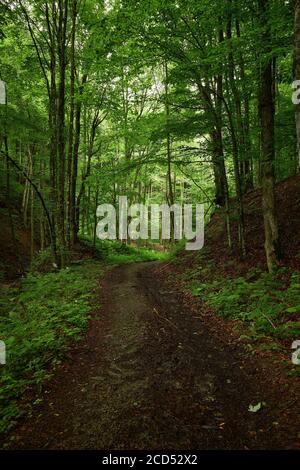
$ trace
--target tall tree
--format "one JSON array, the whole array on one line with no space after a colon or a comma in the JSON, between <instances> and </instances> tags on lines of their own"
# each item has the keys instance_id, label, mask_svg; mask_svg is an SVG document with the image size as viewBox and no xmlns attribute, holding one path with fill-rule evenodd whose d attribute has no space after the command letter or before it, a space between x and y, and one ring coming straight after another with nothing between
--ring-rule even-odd
<instances>
[{"instance_id":1,"label":"tall tree","mask_svg":"<svg viewBox=\"0 0 300 470\"><path fill-rule=\"evenodd\" d=\"M295 0L295 11L294 30L295 38L294 59L294 80L300 80L300 0ZM295 105L295 115L296 129L297 141L298 163L298 171L300 171L300 103Z\"/></svg>"},{"instance_id":2,"label":"tall tree","mask_svg":"<svg viewBox=\"0 0 300 470\"><path fill-rule=\"evenodd\" d=\"M270 0L258 0L258 5L261 24L261 69L260 80L259 107L261 123L261 143L262 147L261 166L262 202L265 236L265 249L268 268L270 273L274 273L279 261L280 253L280 247L275 195L275 172L274 168L275 158L275 152L274 117L275 113L274 78L274 61L272 55L272 42L270 24Z\"/></svg>"}]
</instances>

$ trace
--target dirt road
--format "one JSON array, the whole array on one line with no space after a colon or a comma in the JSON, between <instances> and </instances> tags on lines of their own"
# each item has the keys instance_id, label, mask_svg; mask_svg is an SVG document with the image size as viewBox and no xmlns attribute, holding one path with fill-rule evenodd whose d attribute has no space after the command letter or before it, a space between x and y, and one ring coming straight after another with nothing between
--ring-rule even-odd
<instances>
[{"instance_id":1,"label":"dirt road","mask_svg":"<svg viewBox=\"0 0 300 470\"><path fill-rule=\"evenodd\" d=\"M36 408L32 418L16 428L13 448L24 449L241 449L284 448L294 446L295 439L277 432L276 416L277 408L268 406L269 399L260 380L260 371L245 368L245 351L235 346L221 344L200 318L185 307L178 292L170 292L155 275L153 263L141 263L113 268L103 281L101 297L101 309L95 315L85 341L81 343L47 385L43 402ZM248 412L249 405L264 401L268 404L258 413Z\"/></svg>"}]
</instances>

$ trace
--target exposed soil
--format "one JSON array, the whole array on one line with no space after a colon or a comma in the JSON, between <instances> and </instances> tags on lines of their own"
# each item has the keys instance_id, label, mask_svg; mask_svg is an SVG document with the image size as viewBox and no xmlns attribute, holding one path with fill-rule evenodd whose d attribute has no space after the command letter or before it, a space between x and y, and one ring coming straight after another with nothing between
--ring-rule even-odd
<instances>
[{"instance_id":1,"label":"exposed soil","mask_svg":"<svg viewBox=\"0 0 300 470\"><path fill-rule=\"evenodd\" d=\"M299 422L283 419L287 410L300 409L298 398L291 394L285 381L270 386L272 380L265 381L266 374L272 377L273 371L259 361L249 357L242 345L236 344L229 335L224 341L205 319L205 313L191 308L179 292L171 289L155 273L156 263L144 263L118 267L109 271L102 285L101 308L95 315L84 343L80 343L44 390L44 400L35 410L32 417L15 428L12 448L17 449L260 449L281 449L300 448ZM256 413L249 412L248 407L264 401L266 405Z\"/></svg>"}]
</instances>

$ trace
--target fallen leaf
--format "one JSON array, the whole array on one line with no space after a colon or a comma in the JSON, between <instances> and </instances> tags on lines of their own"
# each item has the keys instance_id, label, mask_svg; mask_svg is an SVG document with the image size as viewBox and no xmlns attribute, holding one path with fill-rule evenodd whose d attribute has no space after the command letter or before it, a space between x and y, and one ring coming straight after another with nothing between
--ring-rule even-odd
<instances>
[{"instance_id":1,"label":"fallen leaf","mask_svg":"<svg viewBox=\"0 0 300 470\"><path fill-rule=\"evenodd\" d=\"M256 413L257 412L262 408L262 404L260 401L258 404L254 405L250 404L248 410L250 412Z\"/></svg>"}]
</instances>

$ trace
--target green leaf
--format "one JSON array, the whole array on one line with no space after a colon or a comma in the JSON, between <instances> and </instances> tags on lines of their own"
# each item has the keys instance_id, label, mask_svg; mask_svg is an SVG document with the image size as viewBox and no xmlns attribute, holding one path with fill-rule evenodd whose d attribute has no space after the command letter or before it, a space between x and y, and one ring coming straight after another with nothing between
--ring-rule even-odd
<instances>
[{"instance_id":1,"label":"green leaf","mask_svg":"<svg viewBox=\"0 0 300 470\"><path fill-rule=\"evenodd\" d=\"M286 312L289 313L295 313L300 312L300 305L298 305L294 307L290 307L286 309Z\"/></svg>"}]
</instances>

